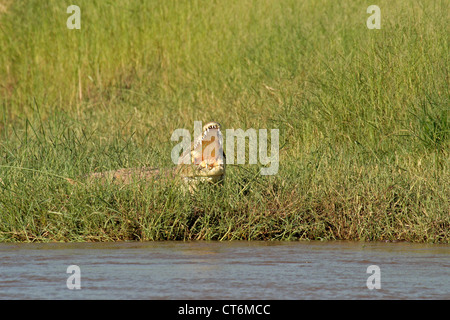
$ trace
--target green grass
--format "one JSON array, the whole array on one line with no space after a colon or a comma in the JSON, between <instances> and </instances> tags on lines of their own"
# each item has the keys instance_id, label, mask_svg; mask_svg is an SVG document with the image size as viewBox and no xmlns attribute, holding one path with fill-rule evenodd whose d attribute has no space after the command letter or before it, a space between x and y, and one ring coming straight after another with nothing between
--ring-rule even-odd
<instances>
[{"instance_id":1,"label":"green grass","mask_svg":"<svg viewBox=\"0 0 450 320\"><path fill-rule=\"evenodd\" d=\"M57 0L8 1L7 11L0 14L0 241L106 241L129 240L269 240L336 239L376 241L450 242L449 101L449 2L445 1L377 1L381 11L381 30L369 30L366 26L368 1L231 0L227 1L76 1L81 10L81 30L69 30L66 26L68 4ZM280 129L280 170L276 176L259 176L258 165L228 166L226 184L220 189L204 188L193 197L183 194L169 181L153 185L70 185L63 177L75 179L88 172L139 166L170 167L171 135L176 128L192 129L195 120L218 121L226 128Z\"/></svg>"}]
</instances>

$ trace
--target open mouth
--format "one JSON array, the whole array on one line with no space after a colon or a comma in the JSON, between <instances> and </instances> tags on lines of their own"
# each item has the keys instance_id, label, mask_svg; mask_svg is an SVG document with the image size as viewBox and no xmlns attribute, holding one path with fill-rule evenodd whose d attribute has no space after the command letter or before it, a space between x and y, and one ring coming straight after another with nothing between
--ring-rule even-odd
<instances>
[{"instance_id":1,"label":"open mouth","mask_svg":"<svg viewBox=\"0 0 450 320\"><path fill-rule=\"evenodd\" d=\"M215 122L213 122L206 124L203 128L203 132L201 138L195 142L194 147L194 151L202 142L202 149L204 149L206 145L203 145L203 143L208 144L213 142L217 140L220 146L222 146L222 134L220 128L220 124L219 124ZM210 130L218 130L215 132L211 132L210 139L205 139L207 138L209 133L210 133Z\"/></svg>"},{"instance_id":2,"label":"open mouth","mask_svg":"<svg viewBox=\"0 0 450 320\"><path fill-rule=\"evenodd\" d=\"M222 134L220 130L220 124L214 122L206 124L203 128L203 132L201 138L194 144L194 164L198 166L198 170L208 175L219 175L223 174L224 164L224 160L222 140Z\"/></svg>"},{"instance_id":3,"label":"open mouth","mask_svg":"<svg viewBox=\"0 0 450 320\"><path fill-rule=\"evenodd\" d=\"M185 153L179 160L177 164L182 165L181 170L185 180L196 179L204 180L216 182L224 178L225 172L225 155L223 151L223 137L220 129L221 127L219 123L215 122L210 122L202 127L202 133L197 136L189 153Z\"/></svg>"}]
</instances>

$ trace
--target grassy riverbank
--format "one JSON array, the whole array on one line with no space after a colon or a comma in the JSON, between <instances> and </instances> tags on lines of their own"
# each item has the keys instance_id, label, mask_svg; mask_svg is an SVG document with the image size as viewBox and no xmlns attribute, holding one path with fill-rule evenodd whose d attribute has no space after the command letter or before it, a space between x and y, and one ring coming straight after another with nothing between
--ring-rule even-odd
<instances>
[{"instance_id":1,"label":"grassy riverbank","mask_svg":"<svg viewBox=\"0 0 450 320\"><path fill-rule=\"evenodd\" d=\"M54 0L6 1L0 16L0 241L90 241L190 239L225 240L292 240L303 239L398 240L450 243L449 100L448 1L377 1L381 11L381 30L369 30L366 26L368 1L320 1L272 0L186 1L76 1L81 10L81 30L67 30L67 4ZM174 145L169 138L176 128L192 129L195 120L220 122L225 128L280 129L280 169L276 176L259 176L259 165L229 166L224 188L202 190L193 197L182 194L170 181L155 185L103 186L66 183L65 177L75 179L87 172L140 166L171 167L170 152Z\"/></svg>"}]
</instances>

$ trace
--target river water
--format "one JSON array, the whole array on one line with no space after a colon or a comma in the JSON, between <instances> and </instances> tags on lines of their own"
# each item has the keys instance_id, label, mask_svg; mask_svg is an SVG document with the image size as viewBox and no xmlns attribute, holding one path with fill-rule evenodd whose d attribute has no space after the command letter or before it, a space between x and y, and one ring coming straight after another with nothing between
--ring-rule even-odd
<instances>
[{"instance_id":1,"label":"river water","mask_svg":"<svg viewBox=\"0 0 450 320\"><path fill-rule=\"evenodd\" d=\"M270 299L450 299L450 245L434 245L398 243L321 242L125 242L121 243L80 243L0 244L0 299ZM72 265L78 266L78 270L73 271L67 268ZM369 289L367 282L381 287ZM367 270L369 266L377 266L376 271ZM79 285L80 289L69 289L75 285Z\"/></svg>"}]
</instances>

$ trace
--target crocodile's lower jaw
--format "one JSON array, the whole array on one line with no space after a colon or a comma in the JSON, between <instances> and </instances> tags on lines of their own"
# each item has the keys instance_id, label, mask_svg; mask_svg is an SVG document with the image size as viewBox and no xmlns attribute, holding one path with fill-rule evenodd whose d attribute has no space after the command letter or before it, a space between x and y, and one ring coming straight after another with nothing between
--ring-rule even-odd
<instances>
[{"instance_id":1,"label":"crocodile's lower jaw","mask_svg":"<svg viewBox=\"0 0 450 320\"><path fill-rule=\"evenodd\" d=\"M221 163L219 164L215 164L212 168L208 168L200 167L200 169L194 171L193 175L191 176L196 177L203 177L216 176L220 176L225 174L225 165Z\"/></svg>"}]
</instances>

